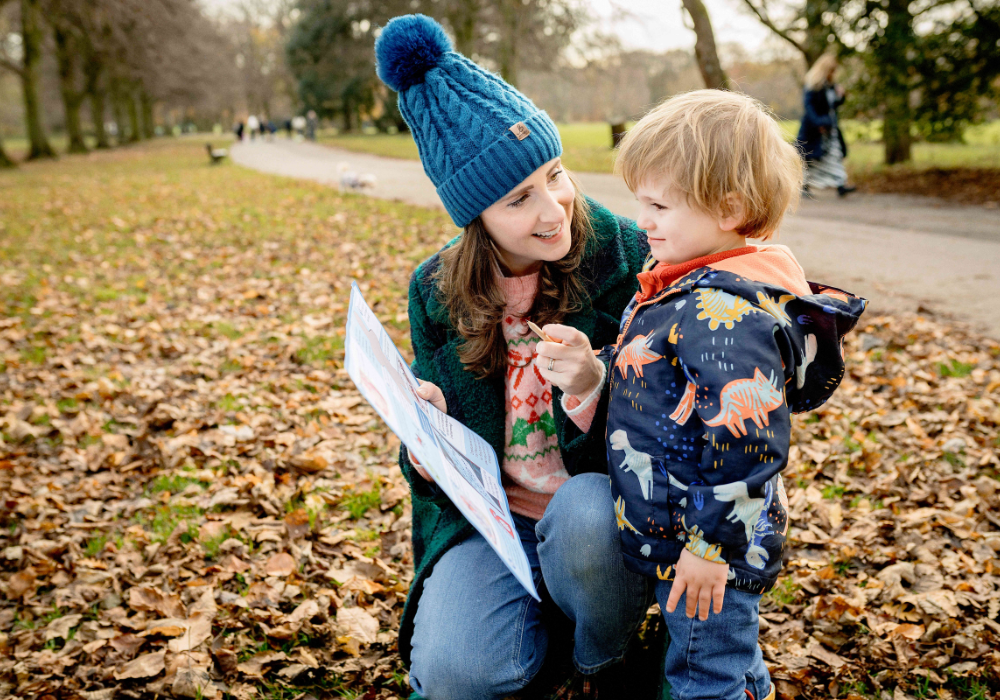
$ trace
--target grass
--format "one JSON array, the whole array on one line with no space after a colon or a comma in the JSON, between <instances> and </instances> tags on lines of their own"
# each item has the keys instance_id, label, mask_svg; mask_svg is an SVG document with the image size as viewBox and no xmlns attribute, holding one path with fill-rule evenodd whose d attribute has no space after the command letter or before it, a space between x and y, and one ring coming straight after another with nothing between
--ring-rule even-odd
<instances>
[{"instance_id":1,"label":"grass","mask_svg":"<svg viewBox=\"0 0 1000 700\"><path fill-rule=\"evenodd\" d=\"M825 486L822 490L822 495L824 499L831 500L838 500L843 497L846 490L844 486L837 484L832 484Z\"/></svg>"},{"instance_id":2,"label":"grass","mask_svg":"<svg viewBox=\"0 0 1000 700\"><path fill-rule=\"evenodd\" d=\"M84 549L84 553L87 558L95 558L103 551L108 541L108 536L104 534L100 534L91 538L87 543Z\"/></svg>"},{"instance_id":3,"label":"grass","mask_svg":"<svg viewBox=\"0 0 1000 700\"><path fill-rule=\"evenodd\" d=\"M165 491L171 494L177 494L182 492L189 486L193 484L197 485L203 489L208 485L204 482L181 475L162 475L154 479L147 489L149 495L154 495Z\"/></svg>"},{"instance_id":4,"label":"grass","mask_svg":"<svg viewBox=\"0 0 1000 700\"><path fill-rule=\"evenodd\" d=\"M905 167L917 169L932 168L1000 168L1000 120L970 127L965 133L965 143L914 143L912 151L913 161ZM564 123L558 125L564 147L563 162L569 169L584 172L612 172L615 152L610 146L610 126L605 123ZM390 157L416 160L420 157L410 133L390 134L340 134L330 131L319 134L319 142L349 150ZM842 124L849 149L846 165L853 171L872 171L883 167L883 147L879 140L881 136L881 124L878 120L868 123L845 119ZM799 126L799 121L788 120L780 122L782 130L788 140L795 139Z\"/></svg>"},{"instance_id":5,"label":"grass","mask_svg":"<svg viewBox=\"0 0 1000 700\"><path fill-rule=\"evenodd\" d=\"M969 376L976 365L961 362L953 359L948 363L937 363L936 367L940 376L947 377L963 378Z\"/></svg>"},{"instance_id":6,"label":"grass","mask_svg":"<svg viewBox=\"0 0 1000 700\"><path fill-rule=\"evenodd\" d=\"M340 502L340 506L349 512L351 518L356 520L364 516L369 509L378 506L380 502L380 485L376 483L370 490L352 494L344 497Z\"/></svg>"}]
</instances>

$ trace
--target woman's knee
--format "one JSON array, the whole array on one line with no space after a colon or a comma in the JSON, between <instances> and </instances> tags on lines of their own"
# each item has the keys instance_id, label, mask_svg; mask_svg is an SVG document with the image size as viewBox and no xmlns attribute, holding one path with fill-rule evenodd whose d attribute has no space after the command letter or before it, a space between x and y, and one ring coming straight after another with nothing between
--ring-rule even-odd
<instances>
[{"instance_id":1,"label":"woman's knee","mask_svg":"<svg viewBox=\"0 0 1000 700\"><path fill-rule=\"evenodd\" d=\"M568 569L567 574L585 577L588 571L605 566L607 557L619 555L620 550L615 525L614 511L607 475L589 473L572 477L556 492L536 530L540 540L539 555L542 559L558 557Z\"/></svg>"},{"instance_id":2,"label":"woman's knee","mask_svg":"<svg viewBox=\"0 0 1000 700\"><path fill-rule=\"evenodd\" d=\"M455 648L452 644L434 644L418 653L415 648L411 661L410 680L412 688L428 700L468 700L472 698L487 700L498 700L519 691L536 675L544 658L544 648L528 649L528 657L521 659L516 664L511 658L506 662L499 659L479 659L484 663L478 663L472 650Z\"/></svg>"}]
</instances>

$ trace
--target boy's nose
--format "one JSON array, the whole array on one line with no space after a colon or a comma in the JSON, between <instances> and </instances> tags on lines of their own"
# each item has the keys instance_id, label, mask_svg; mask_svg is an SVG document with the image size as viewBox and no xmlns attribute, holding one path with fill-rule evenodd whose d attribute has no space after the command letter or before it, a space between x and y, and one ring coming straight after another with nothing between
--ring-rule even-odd
<instances>
[{"instance_id":1,"label":"boy's nose","mask_svg":"<svg viewBox=\"0 0 1000 700\"><path fill-rule=\"evenodd\" d=\"M648 231L654 228L654 225L650 219L644 215L641 214L637 219L636 223L639 228L643 230Z\"/></svg>"}]
</instances>

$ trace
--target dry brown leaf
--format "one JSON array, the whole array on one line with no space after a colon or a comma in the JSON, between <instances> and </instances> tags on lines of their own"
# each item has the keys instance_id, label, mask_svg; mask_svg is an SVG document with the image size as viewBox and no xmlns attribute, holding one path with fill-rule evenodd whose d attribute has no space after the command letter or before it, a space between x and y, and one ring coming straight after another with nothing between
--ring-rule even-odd
<instances>
[{"instance_id":1,"label":"dry brown leaf","mask_svg":"<svg viewBox=\"0 0 1000 700\"><path fill-rule=\"evenodd\" d=\"M295 571L296 567L295 560L287 552L282 552L275 555L268 560L265 566L265 572L270 576L286 577Z\"/></svg>"},{"instance_id":2,"label":"dry brown leaf","mask_svg":"<svg viewBox=\"0 0 1000 700\"><path fill-rule=\"evenodd\" d=\"M162 651L145 654L138 657L114 672L114 676L116 680L136 679L143 678L149 678L157 675L165 669L165 650L160 650Z\"/></svg>"}]
</instances>

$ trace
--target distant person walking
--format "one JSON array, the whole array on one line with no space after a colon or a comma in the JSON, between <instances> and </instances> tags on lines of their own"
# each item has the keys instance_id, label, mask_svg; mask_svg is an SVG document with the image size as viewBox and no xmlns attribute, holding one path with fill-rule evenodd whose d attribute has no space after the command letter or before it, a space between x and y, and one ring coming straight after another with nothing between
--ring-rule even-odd
<instances>
[{"instance_id":1,"label":"distant person walking","mask_svg":"<svg viewBox=\"0 0 1000 700\"><path fill-rule=\"evenodd\" d=\"M307 114L306 129L306 138L312 141L316 141L316 131L318 123L317 113L313 110L309 110Z\"/></svg>"},{"instance_id":2,"label":"distant person walking","mask_svg":"<svg viewBox=\"0 0 1000 700\"><path fill-rule=\"evenodd\" d=\"M247 130L249 133L251 141L255 140L256 136L260 129L260 122L256 116L252 114L247 118Z\"/></svg>"},{"instance_id":3,"label":"distant person walking","mask_svg":"<svg viewBox=\"0 0 1000 700\"><path fill-rule=\"evenodd\" d=\"M804 113L797 139L799 147L806 161L806 169L803 190L809 196L814 189L836 187L841 198L857 188L847 185L847 175L843 161L847 154L847 147L838 123L837 108L846 100L843 87L833 82L838 66L837 58L832 54L823 54L811 67L805 77L804 102Z\"/></svg>"}]
</instances>

